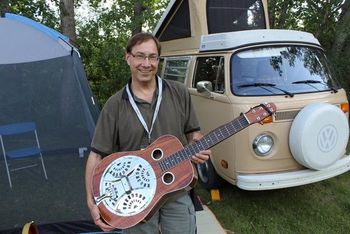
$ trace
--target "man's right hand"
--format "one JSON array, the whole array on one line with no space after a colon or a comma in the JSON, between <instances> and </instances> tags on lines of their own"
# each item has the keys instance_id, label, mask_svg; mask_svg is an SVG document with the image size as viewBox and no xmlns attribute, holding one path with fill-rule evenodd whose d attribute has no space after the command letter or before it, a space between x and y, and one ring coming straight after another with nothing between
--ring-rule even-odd
<instances>
[{"instance_id":1,"label":"man's right hand","mask_svg":"<svg viewBox=\"0 0 350 234\"><path fill-rule=\"evenodd\" d=\"M111 226L104 222L101 216L98 208L93 197L91 185L92 183L93 171L96 166L102 160L100 155L95 153L91 151L88 158L86 165L85 178L86 191L87 199L87 205L94 223L98 226L104 231L111 231L116 228Z\"/></svg>"},{"instance_id":2,"label":"man's right hand","mask_svg":"<svg viewBox=\"0 0 350 234\"><path fill-rule=\"evenodd\" d=\"M92 202L88 202L88 207L90 211L91 216L93 219L94 223L98 226L104 231L106 232L111 231L116 228L111 226L104 222L101 216L100 215L99 210L96 204L95 204L93 200Z\"/></svg>"}]
</instances>

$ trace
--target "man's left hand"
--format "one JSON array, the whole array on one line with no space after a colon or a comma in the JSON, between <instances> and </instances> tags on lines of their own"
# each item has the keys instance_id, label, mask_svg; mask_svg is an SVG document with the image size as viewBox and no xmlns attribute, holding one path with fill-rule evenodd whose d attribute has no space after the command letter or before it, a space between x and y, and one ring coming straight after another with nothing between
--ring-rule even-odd
<instances>
[{"instance_id":1,"label":"man's left hand","mask_svg":"<svg viewBox=\"0 0 350 234\"><path fill-rule=\"evenodd\" d=\"M208 160L211 156L211 150L203 150L199 152L192 156L191 161L197 164L201 164Z\"/></svg>"}]
</instances>

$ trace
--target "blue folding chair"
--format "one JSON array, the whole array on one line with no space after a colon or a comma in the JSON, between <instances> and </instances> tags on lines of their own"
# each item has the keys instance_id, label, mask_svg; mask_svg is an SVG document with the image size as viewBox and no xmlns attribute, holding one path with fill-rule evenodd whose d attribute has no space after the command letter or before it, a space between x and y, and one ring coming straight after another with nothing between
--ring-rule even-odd
<instances>
[{"instance_id":1,"label":"blue folding chair","mask_svg":"<svg viewBox=\"0 0 350 234\"><path fill-rule=\"evenodd\" d=\"M4 125L0 126L0 139L2 150L3 155L8 177L9 183L12 189L12 184L11 179L10 172L32 167L38 165L36 164L28 165L16 168L10 168L10 160L17 160L26 158L31 157L39 157L41 161L42 166L45 178L47 180L47 176L43 158L37 133L36 128L36 124L33 122L23 122L19 123ZM18 142L24 141L19 134L25 134L26 137L28 137L28 134L33 138L31 142L35 145L27 147L26 143L24 147L18 148ZM11 138L16 137L16 143L14 148L13 144L11 147L7 146L4 146L11 142L7 142L5 138ZM33 134L30 133L33 132Z\"/></svg>"}]
</instances>

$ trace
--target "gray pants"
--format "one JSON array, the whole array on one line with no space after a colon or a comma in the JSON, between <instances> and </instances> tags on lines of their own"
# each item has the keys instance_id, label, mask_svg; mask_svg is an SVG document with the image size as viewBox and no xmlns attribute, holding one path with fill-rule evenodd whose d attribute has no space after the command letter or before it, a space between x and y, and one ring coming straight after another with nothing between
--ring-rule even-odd
<instances>
[{"instance_id":1,"label":"gray pants","mask_svg":"<svg viewBox=\"0 0 350 234\"><path fill-rule=\"evenodd\" d=\"M123 234L155 234L159 233L166 234L194 234L196 231L196 227L195 212L193 203L189 195L186 193L175 200L168 201L162 206L160 210L153 215L152 218L145 223L141 223L131 228L123 230Z\"/></svg>"}]
</instances>

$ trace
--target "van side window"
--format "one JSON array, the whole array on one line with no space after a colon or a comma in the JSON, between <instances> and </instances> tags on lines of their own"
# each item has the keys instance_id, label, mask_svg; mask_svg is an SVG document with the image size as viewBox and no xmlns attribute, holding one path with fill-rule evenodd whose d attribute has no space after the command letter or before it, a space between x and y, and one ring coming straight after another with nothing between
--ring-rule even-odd
<instances>
[{"instance_id":1,"label":"van side window","mask_svg":"<svg viewBox=\"0 0 350 234\"><path fill-rule=\"evenodd\" d=\"M182 83L184 83L187 73L188 68L189 58L185 58L181 59L167 59L165 65L164 73L163 78L165 79L178 81Z\"/></svg>"},{"instance_id":2,"label":"van side window","mask_svg":"<svg viewBox=\"0 0 350 234\"><path fill-rule=\"evenodd\" d=\"M198 82L203 81L207 81L211 82L213 90L211 91L219 93L224 93L225 88L224 79L224 57L220 56L215 56L217 57L201 57L197 58L196 65L196 67L194 79L192 86L195 88Z\"/></svg>"}]
</instances>

